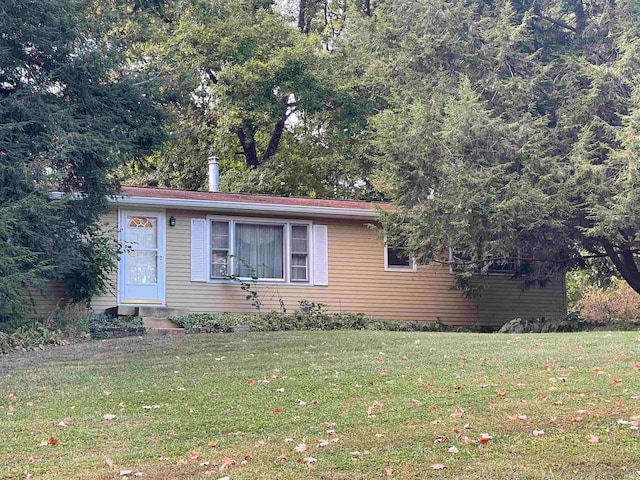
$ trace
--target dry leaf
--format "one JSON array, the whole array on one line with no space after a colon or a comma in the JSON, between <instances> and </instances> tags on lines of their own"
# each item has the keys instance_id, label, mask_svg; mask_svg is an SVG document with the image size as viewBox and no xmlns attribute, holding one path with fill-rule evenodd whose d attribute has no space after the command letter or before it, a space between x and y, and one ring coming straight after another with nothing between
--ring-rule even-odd
<instances>
[{"instance_id":1,"label":"dry leaf","mask_svg":"<svg viewBox=\"0 0 640 480\"><path fill-rule=\"evenodd\" d=\"M453 418L462 418L463 414L464 414L464 410L460 408L457 408L455 412L450 415Z\"/></svg>"},{"instance_id":2,"label":"dry leaf","mask_svg":"<svg viewBox=\"0 0 640 480\"><path fill-rule=\"evenodd\" d=\"M394 472L395 471L391 468L388 467L384 469L385 474L389 477L393 476Z\"/></svg>"},{"instance_id":3,"label":"dry leaf","mask_svg":"<svg viewBox=\"0 0 640 480\"><path fill-rule=\"evenodd\" d=\"M210 447L214 447L217 446L218 442L217 440L213 440L208 443L209 448Z\"/></svg>"},{"instance_id":4,"label":"dry leaf","mask_svg":"<svg viewBox=\"0 0 640 480\"><path fill-rule=\"evenodd\" d=\"M588 442L593 443L599 443L600 441L599 437L591 434L588 438Z\"/></svg>"},{"instance_id":5,"label":"dry leaf","mask_svg":"<svg viewBox=\"0 0 640 480\"><path fill-rule=\"evenodd\" d=\"M459 450L454 446L451 447L447 449L447 453L458 454L459 452Z\"/></svg>"},{"instance_id":6,"label":"dry leaf","mask_svg":"<svg viewBox=\"0 0 640 480\"><path fill-rule=\"evenodd\" d=\"M307 445L303 443L301 444L299 444L293 449L297 452L306 452L308 449Z\"/></svg>"},{"instance_id":7,"label":"dry leaf","mask_svg":"<svg viewBox=\"0 0 640 480\"><path fill-rule=\"evenodd\" d=\"M199 453L195 451L191 450L190 452L189 450L189 456L191 459L195 459L199 458Z\"/></svg>"},{"instance_id":8,"label":"dry leaf","mask_svg":"<svg viewBox=\"0 0 640 480\"><path fill-rule=\"evenodd\" d=\"M116 415L108 413L106 414L104 414L103 417L104 420L108 421L116 419Z\"/></svg>"},{"instance_id":9,"label":"dry leaf","mask_svg":"<svg viewBox=\"0 0 640 480\"><path fill-rule=\"evenodd\" d=\"M436 463L438 464L432 464L431 467L432 469L437 470L442 470L446 468L446 465L441 463Z\"/></svg>"},{"instance_id":10,"label":"dry leaf","mask_svg":"<svg viewBox=\"0 0 640 480\"><path fill-rule=\"evenodd\" d=\"M251 381L250 379L247 383L248 386L252 386L255 385L255 381L251 379Z\"/></svg>"},{"instance_id":11,"label":"dry leaf","mask_svg":"<svg viewBox=\"0 0 640 480\"><path fill-rule=\"evenodd\" d=\"M52 436L50 436L47 441L47 444L53 446L57 445L59 442L59 440Z\"/></svg>"},{"instance_id":12,"label":"dry leaf","mask_svg":"<svg viewBox=\"0 0 640 480\"><path fill-rule=\"evenodd\" d=\"M545 434L544 430L533 430L532 433L533 436L537 437L541 436Z\"/></svg>"}]
</instances>

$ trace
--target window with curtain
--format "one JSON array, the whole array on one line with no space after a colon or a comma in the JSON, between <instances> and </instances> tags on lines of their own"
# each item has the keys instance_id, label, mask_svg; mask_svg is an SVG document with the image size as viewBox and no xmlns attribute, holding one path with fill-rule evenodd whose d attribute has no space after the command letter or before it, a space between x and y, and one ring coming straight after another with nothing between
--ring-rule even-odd
<instances>
[{"instance_id":1,"label":"window with curtain","mask_svg":"<svg viewBox=\"0 0 640 480\"><path fill-rule=\"evenodd\" d=\"M235 239L236 275L243 277L250 277L254 272L259 278L272 279L284 279L283 269L284 251L283 237L284 225L267 225L235 223Z\"/></svg>"},{"instance_id":2,"label":"window with curtain","mask_svg":"<svg viewBox=\"0 0 640 480\"><path fill-rule=\"evenodd\" d=\"M263 223L228 217L220 217L209 220L209 231L210 279L215 280L227 279L231 275L246 278L256 275L258 279L302 283L311 281L310 261L311 249L311 225L288 221Z\"/></svg>"}]
</instances>

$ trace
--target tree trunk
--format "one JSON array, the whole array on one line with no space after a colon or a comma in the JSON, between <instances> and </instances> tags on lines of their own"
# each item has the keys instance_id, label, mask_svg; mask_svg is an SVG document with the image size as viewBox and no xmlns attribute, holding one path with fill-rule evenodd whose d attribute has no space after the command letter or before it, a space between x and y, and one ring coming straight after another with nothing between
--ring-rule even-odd
<instances>
[{"instance_id":1,"label":"tree trunk","mask_svg":"<svg viewBox=\"0 0 640 480\"><path fill-rule=\"evenodd\" d=\"M259 166L261 162L258 158L256 146L253 129L248 125L246 124L237 128L236 132L244 153L246 165L250 168L255 168Z\"/></svg>"},{"instance_id":2,"label":"tree trunk","mask_svg":"<svg viewBox=\"0 0 640 480\"><path fill-rule=\"evenodd\" d=\"M361 10L366 16L371 17L372 13L371 12L371 1L369 0L363 0L361 6Z\"/></svg>"},{"instance_id":3,"label":"tree trunk","mask_svg":"<svg viewBox=\"0 0 640 480\"><path fill-rule=\"evenodd\" d=\"M288 96L282 102L282 108L281 115L276 124L272 133L269 144L262 158L261 163L263 163L271 158L276 154L282 135L284 131L285 124L288 116Z\"/></svg>"},{"instance_id":4,"label":"tree trunk","mask_svg":"<svg viewBox=\"0 0 640 480\"><path fill-rule=\"evenodd\" d=\"M306 24L305 20L306 14L307 0L300 0L299 4L299 8L297 25L299 29L302 33L305 33L305 28Z\"/></svg>"},{"instance_id":5,"label":"tree trunk","mask_svg":"<svg viewBox=\"0 0 640 480\"><path fill-rule=\"evenodd\" d=\"M640 294L640 273L636 265L633 255L630 251L617 252L612 244L604 240L603 245L608 256L612 261L624 280L629 284L633 290Z\"/></svg>"},{"instance_id":6,"label":"tree trunk","mask_svg":"<svg viewBox=\"0 0 640 480\"><path fill-rule=\"evenodd\" d=\"M574 0L574 12L576 24L576 33L581 37L586 27L586 17L582 0Z\"/></svg>"}]
</instances>

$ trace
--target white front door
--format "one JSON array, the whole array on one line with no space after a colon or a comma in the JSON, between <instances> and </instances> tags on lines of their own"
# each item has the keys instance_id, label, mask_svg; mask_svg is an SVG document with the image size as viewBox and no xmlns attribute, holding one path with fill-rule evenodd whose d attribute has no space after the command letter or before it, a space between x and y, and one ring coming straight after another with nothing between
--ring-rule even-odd
<instances>
[{"instance_id":1,"label":"white front door","mask_svg":"<svg viewBox=\"0 0 640 480\"><path fill-rule=\"evenodd\" d=\"M120 240L124 251L120 258L119 273L119 304L164 304L165 282L165 212L143 212L121 211L120 216Z\"/></svg>"}]
</instances>

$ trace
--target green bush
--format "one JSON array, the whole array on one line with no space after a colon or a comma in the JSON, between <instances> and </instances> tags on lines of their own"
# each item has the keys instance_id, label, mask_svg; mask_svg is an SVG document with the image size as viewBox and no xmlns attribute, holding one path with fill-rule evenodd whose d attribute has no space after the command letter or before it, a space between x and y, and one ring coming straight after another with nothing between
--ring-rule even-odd
<instances>
[{"instance_id":1,"label":"green bush","mask_svg":"<svg viewBox=\"0 0 640 480\"><path fill-rule=\"evenodd\" d=\"M136 336L143 335L146 331L141 318L137 317L129 317L125 318L109 316L105 314L92 314L89 320L89 331L91 338L95 339L116 338L128 336Z\"/></svg>"},{"instance_id":2,"label":"green bush","mask_svg":"<svg viewBox=\"0 0 640 480\"><path fill-rule=\"evenodd\" d=\"M232 332L233 328L242 325L247 326L252 331L328 330L373 330L408 331L478 331L478 327L455 327L436 322L414 322L378 320L359 313L328 313L328 307L324 304L302 300L298 311L289 314L273 311L265 313L239 314L235 313L195 314L175 318L172 320L185 329L189 333L223 333Z\"/></svg>"},{"instance_id":3,"label":"green bush","mask_svg":"<svg viewBox=\"0 0 640 480\"><path fill-rule=\"evenodd\" d=\"M502 326L498 333L536 333L569 332L604 331L629 331L640 330L640 323L636 323L624 321L597 321L589 319L584 319L575 313L561 318L534 318L524 319L518 318L511 321Z\"/></svg>"},{"instance_id":4,"label":"green bush","mask_svg":"<svg viewBox=\"0 0 640 480\"><path fill-rule=\"evenodd\" d=\"M0 354L6 354L18 350L26 351L42 349L48 345L63 345L65 342L59 331L50 329L38 322L29 325L25 325L17 329L11 334L0 332Z\"/></svg>"}]
</instances>

